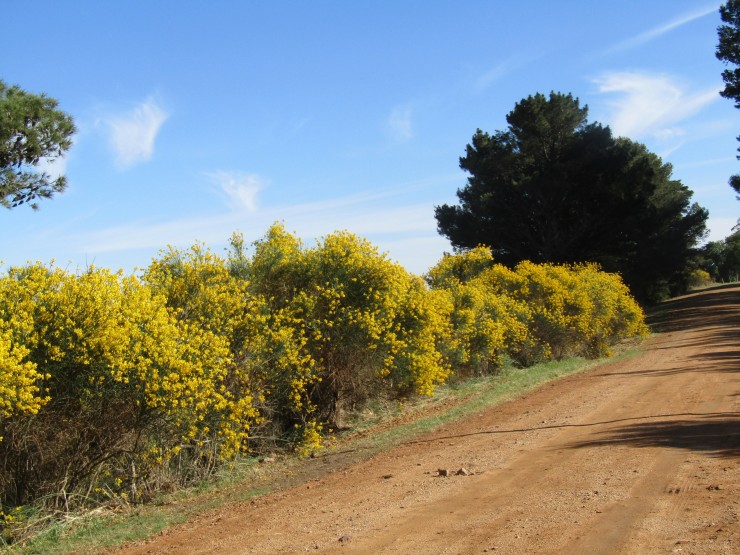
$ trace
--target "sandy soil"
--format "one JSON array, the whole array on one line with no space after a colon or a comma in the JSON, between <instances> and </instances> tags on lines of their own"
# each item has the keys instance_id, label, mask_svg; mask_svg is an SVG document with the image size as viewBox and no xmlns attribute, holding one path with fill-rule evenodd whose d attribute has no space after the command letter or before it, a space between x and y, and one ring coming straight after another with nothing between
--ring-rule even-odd
<instances>
[{"instance_id":1,"label":"sandy soil","mask_svg":"<svg viewBox=\"0 0 740 555\"><path fill-rule=\"evenodd\" d=\"M648 341L643 354L548 384L523 398L486 411L347 468L243 504L224 507L146 542L117 552L129 554L365 553L404 554L533 554L537 553L588 554L651 554L655 553L740 554L740 287L728 287L694 294L669 302L654 323L659 332ZM330 455L309 461L312 466L331 468ZM439 476L439 469L449 470L450 476Z\"/></svg>"}]
</instances>

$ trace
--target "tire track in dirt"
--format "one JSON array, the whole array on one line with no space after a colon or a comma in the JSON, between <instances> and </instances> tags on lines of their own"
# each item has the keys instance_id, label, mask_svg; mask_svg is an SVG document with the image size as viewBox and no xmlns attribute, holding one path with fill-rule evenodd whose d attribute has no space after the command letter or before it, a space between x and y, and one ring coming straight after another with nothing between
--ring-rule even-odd
<instances>
[{"instance_id":1,"label":"tire track in dirt","mask_svg":"<svg viewBox=\"0 0 740 555\"><path fill-rule=\"evenodd\" d=\"M548 384L520 399L482 412L344 470L241 505L224 507L145 543L125 549L123 553L384 553L388 554L493 553L740 553L740 287L701 292L666 303L667 315L655 323L663 331L649 340L643 354ZM437 468L457 469L463 467L473 472L468 476L437 477ZM309 464L330 466L330 457L320 457Z\"/></svg>"}]
</instances>

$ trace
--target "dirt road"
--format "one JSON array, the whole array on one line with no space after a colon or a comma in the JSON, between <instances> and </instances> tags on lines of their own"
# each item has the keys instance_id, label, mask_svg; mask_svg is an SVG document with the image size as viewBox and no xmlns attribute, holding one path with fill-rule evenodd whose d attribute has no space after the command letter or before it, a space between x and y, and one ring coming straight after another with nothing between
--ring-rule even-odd
<instances>
[{"instance_id":1,"label":"dirt road","mask_svg":"<svg viewBox=\"0 0 740 555\"><path fill-rule=\"evenodd\" d=\"M227 507L123 552L132 554L179 553L245 554L250 553L519 554L651 554L655 553L740 554L740 288L734 287L693 294L668 303L672 316L656 323L661 331L649 340L643 354L546 385L526 397L489 410L339 472L238 506ZM438 469L449 469L451 476L439 476ZM324 465L320 457L310 464Z\"/></svg>"}]
</instances>

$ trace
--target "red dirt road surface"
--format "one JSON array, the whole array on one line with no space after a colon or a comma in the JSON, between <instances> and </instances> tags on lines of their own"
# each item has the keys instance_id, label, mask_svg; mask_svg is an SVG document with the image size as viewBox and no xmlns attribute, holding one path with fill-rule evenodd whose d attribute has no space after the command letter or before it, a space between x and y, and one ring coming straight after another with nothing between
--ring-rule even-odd
<instances>
[{"instance_id":1,"label":"red dirt road surface","mask_svg":"<svg viewBox=\"0 0 740 555\"><path fill-rule=\"evenodd\" d=\"M297 486L238 505L225 506L141 544L116 552L131 554L365 553L370 554L663 554L740 554L740 287L725 287L689 295L669 302L654 323L659 332L649 339L642 354L547 384L520 399L492 408L364 461ZM308 462L317 465L327 464L330 454ZM439 469L448 470L450 476L440 476Z\"/></svg>"}]
</instances>

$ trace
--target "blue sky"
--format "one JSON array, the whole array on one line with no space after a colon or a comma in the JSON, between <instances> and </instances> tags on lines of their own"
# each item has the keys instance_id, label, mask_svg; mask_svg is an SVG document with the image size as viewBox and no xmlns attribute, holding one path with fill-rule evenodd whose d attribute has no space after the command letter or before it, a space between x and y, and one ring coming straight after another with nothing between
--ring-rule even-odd
<instances>
[{"instance_id":1,"label":"blue sky","mask_svg":"<svg viewBox=\"0 0 740 555\"><path fill-rule=\"evenodd\" d=\"M490 132L506 128L505 116L521 98L539 92L571 92L589 107L589 120L610 125L615 133L642 142L674 167L674 176L694 191L694 199L710 211L711 240L728 236L740 210L726 179L740 170L736 155L740 116L730 100L720 97L722 64L715 57L720 2L697 0L594 2L589 0L455 1L367 1L255 2L239 1L5 2L0 80L57 98L62 109L73 115L79 130L68 156L49 165L49 172L65 172L70 188L34 212L26 207L0 212L1 258L6 267L38 260L78 271L92 264L130 272L146 266L164 246L186 247L199 240L221 254L232 232L240 231L248 242L260 238L275 220L307 241L344 228L366 238L414 273L423 273L451 247L436 231L433 206L457 201L455 191L467 182L458 162L477 127Z\"/></svg>"}]
</instances>

